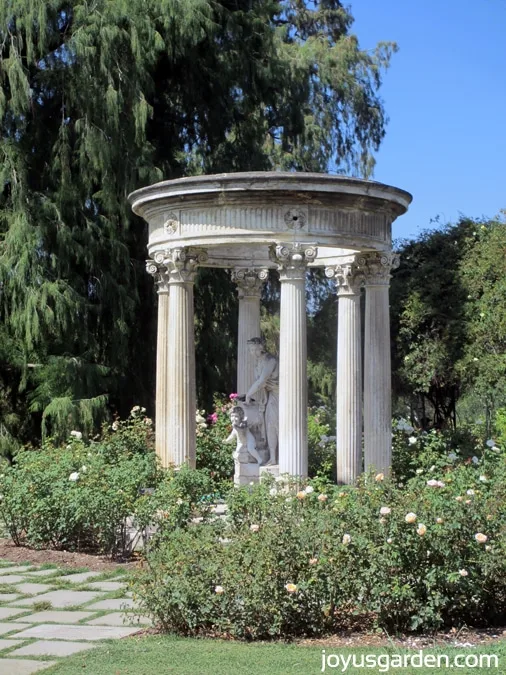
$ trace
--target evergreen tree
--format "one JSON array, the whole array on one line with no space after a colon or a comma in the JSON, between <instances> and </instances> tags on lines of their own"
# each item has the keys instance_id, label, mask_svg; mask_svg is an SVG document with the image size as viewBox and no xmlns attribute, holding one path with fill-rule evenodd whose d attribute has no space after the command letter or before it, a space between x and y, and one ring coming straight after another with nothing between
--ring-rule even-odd
<instances>
[{"instance_id":1,"label":"evergreen tree","mask_svg":"<svg viewBox=\"0 0 506 675\"><path fill-rule=\"evenodd\" d=\"M18 435L24 442L36 438L37 424L46 433L62 437L75 425L89 434L109 411L125 412L133 403L150 401L153 392L156 303L151 281L144 272L146 227L130 213L126 197L131 190L155 181L195 173L279 168L324 171L330 167L368 176L372 166L372 151L378 148L384 134L385 116L377 91L395 45L384 42L371 52L362 50L351 31L352 15L338 0L308 2L298 0L194 0L8 0L0 6L0 250L2 349L0 356L2 395L0 433ZM224 309L231 296L230 281L223 274L207 272L198 285L214 300L198 307L201 363L203 352L212 369L201 369L199 390L205 399L216 386L229 386L231 364L216 357L232 347L234 311L225 319Z\"/></svg>"}]
</instances>

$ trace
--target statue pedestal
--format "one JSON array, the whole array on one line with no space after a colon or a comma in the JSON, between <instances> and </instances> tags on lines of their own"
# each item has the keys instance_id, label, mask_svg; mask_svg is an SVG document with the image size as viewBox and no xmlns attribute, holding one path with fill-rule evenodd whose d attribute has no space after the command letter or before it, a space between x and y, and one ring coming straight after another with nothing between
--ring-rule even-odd
<instances>
[{"instance_id":1,"label":"statue pedestal","mask_svg":"<svg viewBox=\"0 0 506 675\"><path fill-rule=\"evenodd\" d=\"M235 462L234 485L237 486L241 486L259 482L259 470L261 467L256 463L243 463Z\"/></svg>"},{"instance_id":2,"label":"statue pedestal","mask_svg":"<svg viewBox=\"0 0 506 675\"><path fill-rule=\"evenodd\" d=\"M259 467L259 475L260 479L268 474L275 478L279 477L279 465L269 465L267 466L263 466Z\"/></svg>"}]
</instances>

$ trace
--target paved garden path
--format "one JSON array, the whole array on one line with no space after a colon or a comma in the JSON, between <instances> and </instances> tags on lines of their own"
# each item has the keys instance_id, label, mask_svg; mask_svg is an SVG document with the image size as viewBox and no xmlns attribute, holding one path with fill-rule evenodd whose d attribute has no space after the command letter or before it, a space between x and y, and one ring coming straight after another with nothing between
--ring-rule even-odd
<instances>
[{"instance_id":1,"label":"paved garden path","mask_svg":"<svg viewBox=\"0 0 506 675\"><path fill-rule=\"evenodd\" d=\"M92 649L104 640L123 638L140 631L149 621L139 623L127 612L135 606L123 572L83 572L51 568L43 569L28 565L12 565L0 563L0 675L27 675L42 671L68 655Z\"/></svg>"}]
</instances>

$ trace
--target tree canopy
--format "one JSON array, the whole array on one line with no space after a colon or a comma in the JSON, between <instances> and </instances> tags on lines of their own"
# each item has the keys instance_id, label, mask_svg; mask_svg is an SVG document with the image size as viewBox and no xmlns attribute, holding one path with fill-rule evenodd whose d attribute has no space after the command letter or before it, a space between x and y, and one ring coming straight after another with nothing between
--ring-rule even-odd
<instances>
[{"instance_id":1,"label":"tree canopy","mask_svg":"<svg viewBox=\"0 0 506 675\"><path fill-rule=\"evenodd\" d=\"M102 0L8 0L0 6L0 276L3 287L0 318L1 442L9 453L15 436L26 443L40 434L63 435L76 425L88 434L112 411L123 412L134 403L150 403L154 386L155 293L144 272L145 226L130 213L125 195L144 184L194 173L265 169L334 170L369 176L373 165L372 155L384 137L386 118L378 90L395 45L382 42L371 50L361 49L352 29L351 11L337 0ZM199 371L201 395L228 385L230 369L212 360L234 341L233 312L222 322L224 298L234 298L228 277L206 273L199 282L213 300L200 307L201 350L206 349L207 367Z\"/></svg>"}]
</instances>

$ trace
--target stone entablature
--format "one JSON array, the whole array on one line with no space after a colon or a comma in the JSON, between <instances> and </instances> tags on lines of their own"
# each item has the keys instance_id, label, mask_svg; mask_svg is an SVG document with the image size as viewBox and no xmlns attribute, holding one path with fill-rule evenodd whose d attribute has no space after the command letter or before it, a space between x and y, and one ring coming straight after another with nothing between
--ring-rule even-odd
<instances>
[{"instance_id":1,"label":"stone entablature","mask_svg":"<svg viewBox=\"0 0 506 675\"><path fill-rule=\"evenodd\" d=\"M275 267L266 252L265 243L292 243L294 239L310 241L325 255L325 248L343 247L352 250L391 250L391 221L406 211L411 198L407 192L375 182L324 174L269 172L262 173L253 172L211 176L199 176L166 181L138 190L130 195L133 210L149 222L149 256L154 257L159 250L203 245L208 251L207 266L233 267L242 259L245 245L252 263L256 266ZM309 265L318 265L317 261L311 261Z\"/></svg>"}]
</instances>

